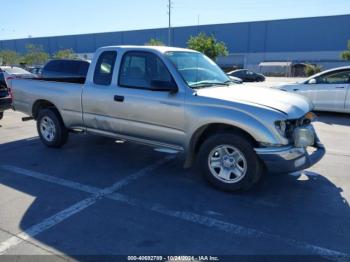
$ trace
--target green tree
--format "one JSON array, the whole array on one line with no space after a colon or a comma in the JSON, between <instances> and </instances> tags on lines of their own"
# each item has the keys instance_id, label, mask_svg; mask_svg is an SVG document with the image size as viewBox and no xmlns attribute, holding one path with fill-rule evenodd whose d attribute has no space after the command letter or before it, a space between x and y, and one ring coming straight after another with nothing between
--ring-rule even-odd
<instances>
[{"instance_id":1,"label":"green tree","mask_svg":"<svg viewBox=\"0 0 350 262\"><path fill-rule=\"evenodd\" d=\"M306 65L305 69L305 73L307 76L311 76L321 72L322 71L322 67L315 65L307 64L309 65Z\"/></svg>"},{"instance_id":2,"label":"green tree","mask_svg":"<svg viewBox=\"0 0 350 262\"><path fill-rule=\"evenodd\" d=\"M165 46L165 44L160 40L155 38L151 38L146 44L145 42L145 45L150 46Z\"/></svg>"},{"instance_id":3,"label":"green tree","mask_svg":"<svg viewBox=\"0 0 350 262\"><path fill-rule=\"evenodd\" d=\"M64 50L60 50L56 52L53 56L53 58L58 59L77 59L78 57L76 53L75 53L73 49L62 49Z\"/></svg>"},{"instance_id":4,"label":"green tree","mask_svg":"<svg viewBox=\"0 0 350 262\"><path fill-rule=\"evenodd\" d=\"M24 55L23 60L22 62L27 65L41 65L45 63L49 60L50 57L48 53L45 52L42 46L37 46L32 44L28 44L27 46L26 44L27 53Z\"/></svg>"},{"instance_id":5,"label":"green tree","mask_svg":"<svg viewBox=\"0 0 350 262\"><path fill-rule=\"evenodd\" d=\"M350 39L348 42L348 50L344 51L341 55L342 59L349 61L350 61Z\"/></svg>"},{"instance_id":6,"label":"green tree","mask_svg":"<svg viewBox=\"0 0 350 262\"><path fill-rule=\"evenodd\" d=\"M195 36L191 36L187 43L189 48L203 53L209 57L213 60L215 60L219 56L227 56L229 52L224 42L220 42L212 35L209 36L204 33L200 33L199 35Z\"/></svg>"},{"instance_id":7,"label":"green tree","mask_svg":"<svg viewBox=\"0 0 350 262\"><path fill-rule=\"evenodd\" d=\"M0 52L0 58L2 65L8 65L6 66L13 65L17 65L19 62L20 58L19 54L14 51L10 50L3 50L1 51Z\"/></svg>"}]
</instances>

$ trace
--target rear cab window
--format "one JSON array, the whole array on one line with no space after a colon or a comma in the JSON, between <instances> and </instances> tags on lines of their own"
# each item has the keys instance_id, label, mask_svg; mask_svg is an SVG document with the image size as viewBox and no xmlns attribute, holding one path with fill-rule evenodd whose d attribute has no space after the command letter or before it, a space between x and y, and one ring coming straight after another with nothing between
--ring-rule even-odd
<instances>
[{"instance_id":1,"label":"rear cab window","mask_svg":"<svg viewBox=\"0 0 350 262\"><path fill-rule=\"evenodd\" d=\"M113 74L117 56L117 52L115 51L104 51L99 57L95 68L93 80L94 84L107 86L111 85Z\"/></svg>"}]
</instances>

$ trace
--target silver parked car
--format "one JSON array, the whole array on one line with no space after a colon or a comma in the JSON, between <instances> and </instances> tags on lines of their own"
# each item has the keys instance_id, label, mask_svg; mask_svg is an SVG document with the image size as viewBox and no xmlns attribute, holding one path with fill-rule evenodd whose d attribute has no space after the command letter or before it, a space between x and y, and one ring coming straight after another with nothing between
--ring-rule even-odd
<instances>
[{"instance_id":1,"label":"silver parked car","mask_svg":"<svg viewBox=\"0 0 350 262\"><path fill-rule=\"evenodd\" d=\"M67 78L61 81L46 79L40 80L13 80L14 106L16 110L23 112L37 121L37 129L43 143L49 147L62 147L66 142L70 131L79 129L84 132L121 139L156 147L171 149L185 154L186 158L185 167L190 167L196 158L205 178L212 184L220 189L232 191L249 188L259 180L264 170L282 173L292 172L308 168L321 160L325 153L325 149L318 139L311 123L315 116L309 112L313 109L309 101L301 96L275 90L234 84L229 78L212 60L200 53L191 50L168 47L117 46L102 48L97 51L90 67L84 84L72 83ZM307 150L308 146L316 148L311 155Z\"/></svg>"},{"instance_id":2,"label":"silver parked car","mask_svg":"<svg viewBox=\"0 0 350 262\"><path fill-rule=\"evenodd\" d=\"M325 71L321 73L315 75L304 81L300 83L290 84L279 86L278 88L282 90L290 92L297 93L306 97L310 99L314 105L314 109L317 111L328 111L350 113L350 66L346 66Z\"/></svg>"}]
</instances>

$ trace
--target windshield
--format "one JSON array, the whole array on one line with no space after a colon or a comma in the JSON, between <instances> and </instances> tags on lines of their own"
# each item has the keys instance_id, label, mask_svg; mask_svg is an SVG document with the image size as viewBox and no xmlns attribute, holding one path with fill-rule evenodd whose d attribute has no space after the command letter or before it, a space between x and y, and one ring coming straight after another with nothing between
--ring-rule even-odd
<instances>
[{"instance_id":1,"label":"windshield","mask_svg":"<svg viewBox=\"0 0 350 262\"><path fill-rule=\"evenodd\" d=\"M211 59L200 53L190 52L175 51L173 52L167 52L166 55L176 67L178 71L189 86L194 89L214 86L217 85L228 85L232 84L230 79Z\"/></svg>"}]
</instances>

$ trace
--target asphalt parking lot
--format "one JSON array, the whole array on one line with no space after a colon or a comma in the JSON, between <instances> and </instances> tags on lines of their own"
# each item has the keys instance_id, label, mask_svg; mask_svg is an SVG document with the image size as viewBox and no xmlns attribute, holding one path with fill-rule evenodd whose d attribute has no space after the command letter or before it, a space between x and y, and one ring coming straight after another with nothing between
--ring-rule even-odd
<instances>
[{"instance_id":1,"label":"asphalt parking lot","mask_svg":"<svg viewBox=\"0 0 350 262\"><path fill-rule=\"evenodd\" d=\"M338 257L348 260L350 256L350 171L350 116L345 114L319 113L319 121L315 125L321 139L327 148L327 155L319 164L303 173L265 176L260 184L252 191L242 194L229 194L218 191L206 184L195 170L183 170L181 156L165 154L144 146L126 143L120 144L110 139L85 135L71 135L69 142L63 149L55 150L44 147L38 139L34 122L21 122L21 114L10 110L0 122L0 254L11 255L55 255L58 261L81 255L246 255L314 255L318 258L331 259Z\"/></svg>"}]
</instances>

